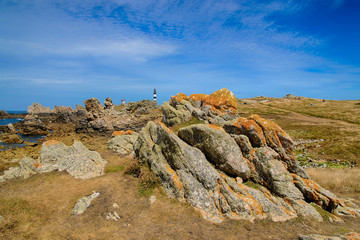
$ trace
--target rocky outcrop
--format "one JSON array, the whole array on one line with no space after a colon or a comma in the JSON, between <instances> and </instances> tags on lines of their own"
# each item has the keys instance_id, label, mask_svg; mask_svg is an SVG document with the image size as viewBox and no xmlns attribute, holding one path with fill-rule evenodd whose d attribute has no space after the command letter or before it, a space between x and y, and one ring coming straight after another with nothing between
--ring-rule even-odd
<instances>
[{"instance_id":1,"label":"rocky outcrop","mask_svg":"<svg viewBox=\"0 0 360 240\"><path fill-rule=\"evenodd\" d=\"M19 132L20 133L27 135L45 135L49 133L49 128L39 119L37 115L26 115L24 119L18 124Z\"/></svg>"},{"instance_id":2,"label":"rocky outcrop","mask_svg":"<svg viewBox=\"0 0 360 240\"><path fill-rule=\"evenodd\" d=\"M275 123L267 119L264 119L255 114L254 114L246 118L239 118L228 122L223 125L225 131L232 135L246 154L245 156L250 160L257 158L252 150L255 148L266 147L270 148L276 152L283 164L286 164L286 169L292 173L294 173L306 179L309 178L308 174L302 169L296 160L293 150L293 142L290 136ZM250 141L250 145L246 143L245 137Z\"/></svg>"},{"instance_id":3,"label":"rocky outcrop","mask_svg":"<svg viewBox=\"0 0 360 240\"><path fill-rule=\"evenodd\" d=\"M236 110L237 112L237 100L233 93L227 89L223 88L209 95L203 94L193 94L189 96L182 93L177 94L176 96L172 96L168 103L166 102L162 105L163 113L164 114L163 121L167 126L172 126L184 122L188 121L192 116L200 120L209 122L218 125L223 125L225 121L233 119L237 117Z\"/></svg>"},{"instance_id":4,"label":"rocky outcrop","mask_svg":"<svg viewBox=\"0 0 360 240\"><path fill-rule=\"evenodd\" d=\"M106 109L113 109L114 107L112 100L110 97L107 97L104 102L105 108Z\"/></svg>"},{"instance_id":5,"label":"rocky outcrop","mask_svg":"<svg viewBox=\"0 0 360 240\"><path fill-rule=\"evenodd\" d=\"M17 177L22 177L26 178L34 174L58 170L59 171L66 171L75 178L87 179L103 175L105 166L107 162L101 158L99 152L91 151L84 146L81 142L75 141L72 146L68 146L56 140L51 140L43 143L38 160L27 157L24 157L20 162L18 167L13 167L3 173L5 174L0 177L0 182Z\"/></svg>"},{"instance_id":6,"label":"rocky outcrop","mask_svg":"<svg viewBox=\"0 0 360 240\"><path fill-rule=\"evenodd\" d=\"M72 211L72 214L75 215L80 215L84 213L91 204L92 201L100 195L100 193L94 191L92 194L79 199L76 204Z\"/></svg>"},{"instance_id":7,"label":"rocky outcrop","mask_svg":"<svg viewBox=\"0 0 360 240\"><path fill-rule=\"evenodd\" d=\"M9 115L5 110L1 110L0 113L0 117L5 117Z\"/></svg>"},{"instance_id":8,"label":"rocky outcrop","mask_svg":"<svg viewBox=\"0 0 360 240\"><path fill-rule=\"evenodd\" d=\"M190 120L191 116L191 112L184 108L181 108L178 110L171 106L169 103L165 102L164 103L162 106L163 116L163 122L168 126L172 126Z\"/></svg>"},{"instance_id":9,"label":"rocky outcrop","mask_svg":"<svg viewBox=\"0 0 360 240\"><path fill-rule=\"evenodd\" d=\"M133 146L133 145L137 139L139 134L135 132L131 131L117 131L112 134L113 137L107 142L107 146L109 150L112 150L116 152L121 156L124 156L129 155L134 153Z\"/></svg>"},{"instance_id":10,"label":"rocky outcrop","mask_svg":"<svg viewBox=\"0 0 360 240\"><path fill-rule=\"evenodd\" d=\"M41 104L37 103L33 103L32 105L28 107L27 112L29 114L50 114L54 112L48 107L43 107Z\"/></svg>"},{"instance_id":11,"label":"rocky outcrop","mask_svg":"<svg viewBox=\"0 0 360 240\"><path fill-rule=\"evenodd\" d=\"M86 107L85 116L83 117L79 117L76 123L76 132L83 132L91 134L104 134L108 135L115 131L126 130L140 131L143 126L145 126L148 121L157 119L161 117L160 112L156 111L151 112L150 109L154 109L156 105L152 103L153 101L144 100L139 103L129 103L127 108L121 111L119 111L112 107L107 108L102 105L98 99L94 98L83 101ZM148 101L151 104L147 104Z\"/></svg>"},{"instance_id":12,"label":"rocky outcrop","mask_svg":"<svg viewBox=\"0 0 360 240\"><path fill-rule=\"evenodd\" d=\"M319 221L324 221L322 217L314 206L339 215L344 214L357 216L357 211L331 193L310 180L306 172L298 165L293 155L291 138L277 125L269 120L263 119L255 114L245 119L241 118L224 124L224 128L207 124L197 124L179 129L178 136L162 123L150 122L143 128L134 144L134 150L140 164L147 164L150 168L160 179L162 185L169 197L185 200L199 210L206 219L215 222L221 222L224 217L235 219L246 219L252 221L256 219L270 218L274 221L284 221L298 216L302 216ZM335 216L335 220L342 221Z\"/></svg>"},{"instance_id":13,"label":"rocky outcrop","mask_svg":"<svg viewBox=\"0 0 360 240\"><path fill-rule=\"evenodd\" d=\"M133 114L145 114L149 112L147 111L151 109L155 109L159 108L156 101L152 101L145 99L147 100L143 100L136 102L130 102L126 104L126 111L127 111Z\"/></svg>"},{"instance_id":14,"label":"rocky outcrop","mask_svg":"<svg viewBox=\"0 0 360 240\"><path fill-rule=\"evenodd\" d=\"M248 166L241 153L240 149L234 139L221 128L213 125L196 124L185 128L180 129L178 133L179 137L190 145L195 147L201 150L205 155L207 159L217 166L216 167L223 171L227 174L234 177L240 177L243 179L248 179L250 176L250 170Z\"/></svg>"}]
</instances>

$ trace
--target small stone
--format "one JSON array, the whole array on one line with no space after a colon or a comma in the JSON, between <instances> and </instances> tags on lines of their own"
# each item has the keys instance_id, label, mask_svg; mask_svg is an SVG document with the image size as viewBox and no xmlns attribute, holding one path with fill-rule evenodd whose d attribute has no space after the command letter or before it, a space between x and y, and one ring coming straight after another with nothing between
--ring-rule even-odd
<instances>
[{"instance_id":1,"label":"small stone","mask_svg":"<svg viewBox=\"0 0 360 240\"><path fill-rule=\"evenodd\" d=\"M116 219L116 220L120 219L120 217L116 211L114 211L113 214Z\"/></svg>"},{"instance_id":2,"label":"small stone","mask_svg":"<svg viewBox=\"0 0 360 240\"><path fill-rule=\"evenodd\" d=\"M152 205L156 200L156 196L154 195L152 195L149 200Z\"/></svg>"},{"instance_id":3,"label":"small stone","mask_svg":"<svg viewBox=\"0 0 360 240\"><path fill-rule=\"evenodd\" d=\"M100 193L94 191L91 195L81 198L78 200L72 212L73 215L79 215L83 214L90 205L93 200L97 197L98 197Z\"/></svg>"},{"instance_id":4,"label":"small stone","mask_svg":"<svg viewBox=\"0 0 360 240\"><path fill-rule=\"evenodd\" d=\"M236 177L236 181L238 185L239 184L243 183L243 182L242 178L238 177Z\"/></svg>"},{"instance_id":5,"label":"small stone","mask_svg":"<svg viewBox=\"0 0 360 240\"><path fill-rule=\"evenodd\" d=\"M115 203L111 206L114 208L119 208L119 205L116 203Z\"/></svg>"}]
</instances>

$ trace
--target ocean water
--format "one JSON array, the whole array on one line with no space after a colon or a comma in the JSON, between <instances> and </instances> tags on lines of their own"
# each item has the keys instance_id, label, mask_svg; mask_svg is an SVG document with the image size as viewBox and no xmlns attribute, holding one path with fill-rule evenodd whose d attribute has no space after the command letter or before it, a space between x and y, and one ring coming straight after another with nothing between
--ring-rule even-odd
<instances>
[{"instance_id":1,"label":"ocean water","mask_svg":"<svg viewBox=\"0 0 360 240\"><path fill-rule=\"evenodd\" d=\"M7 113L12 114L25 114L28 112L26 111L7 111Z\"/></svg>"},{"instance_id":2,"label":"ocean water","mask_svg":"<svg viewBox=\"0 0 360 240\"><path fill-rule=\"evenodd\" d=\"M7 119L0 119L0 125L6 125L10 123L13 124L18 122L24 119L20 118L9 118Z\"/></svg>"},{"instance_id":3,"label":"ocean water","mask_svg":"<svg viewBox=\"0 0 360 240\"><path fill-rule=\"evenodd\" d=\"M36 143L41 139L45 138L47 136L45 135L30 135L18 134L24 141L32 143ZM0 151L4 151L12 148L19 147L23 147L27 145L26 143L18 144L9 144L1 142L1 139L0 141L0 146L2 146L5 148L0 148Z\"/></svg>"}]
</instances>

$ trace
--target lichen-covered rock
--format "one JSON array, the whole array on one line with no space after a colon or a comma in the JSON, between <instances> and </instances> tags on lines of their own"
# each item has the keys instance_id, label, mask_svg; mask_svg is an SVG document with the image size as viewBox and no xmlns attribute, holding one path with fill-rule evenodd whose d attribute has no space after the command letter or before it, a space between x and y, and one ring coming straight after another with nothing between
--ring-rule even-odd
<instances>
[{"instance_id":1,"label":"lichen-covered rock","mask_svg":"<svg viewBox=\"0 0 360 240\"><path fill-rule=\"evenodd\" d=\"M236 118L237 106L237 100L233 93L227 89L223 88L209 95L203 94L193 94L188 96L183 93L179 93L176 95L171 97L169 101L169 105L175 109L182 112L188 112L194 117L200 120L208 121L210 123L218 125L223 125L227 121ZM166 115L164 122L167 126L171 126L180 123L184 121L181 117L174 118L174 122L168 123L170 121L167 121L169 113L165 112L164 111L164 115ZM169 115L182 115L179 113L176 114L172 113Z\"/></svg>"},{"instance_id":2,"label":"lichen-covered rock","mask_svg":"<svg viewBox=\"0 0 360 240\"><path fill-rule=\"evenodd\" d=\"M304 179L299 176L295 175L297 174L292 174L293 179L294 183L299 190L301 191L304 196L306 201L313 202L314 202L320 206L324 209L330 211L330 212L334 210L338 205L339 204L339 200L334 194L318 185L313 181L309 179Z\"/></svg>"},{"instance_id":3,"label":"lichen-covered rock","mask_svg":"<svg viewBox=\"0 0 360 240\"><path fill-rule=\"evenodd\" d=\"M19 161L19 166L15 167L10 167L8 170L4 171L4 172L2 176L0 176L0 182L3 182L11 179L20 177L25 178L27 178L37 173L37 169L35 169L39 166L37 162L33 159L28 157L25 157Z\"/></svg>"},{"instance_id":4,"label":"lichen-covered rock","mask_svg":"<svg viewBox=\"0 0 360 240\"><path fill-rule=\"evenodd\" d=\"M225 88L219 89L221 90L216 91L203 99L204 103L204 104L209 105L222 112L229 112L234 114L236 113L238 104L235 96L232 92Z\"/></svg>"},{"instance_id":5,"label":"lichen-covered rock","mask_svg":"<svg viewBox=\"0 0 360 240\"><path fill-rule=\"evenodd\" d=\"M82 143L78 141L74 141L74 144L71 146L67 146L59 141L53 140L49 140L51 141L44 142L41 149L39 160L40 165L39 171L43 172L47 172L55 170L63 171L65 170L71 175L76 178L87 179L103 175L104 173L104 169L106 164L106 160L102 159L99 153L95 151L91 151L85 147Z\"/></svg>"},{"instance_id":6,"label":"lichen-covered rock","mask_svg":"<svg viewBox=\"0 0 360 240\"><path fill-rule=\"evenodd\" d=\"M268 191L262 191L248 187L240 182L236 182L234 178L224 175L220 169L216 169L210 162L205 154L198 149L189 145L182 140L163 124L157 124L153 122L149 122L145 128L141 131L137 140L134 145L134 149L140 163L148 163L151 169L161 180L163 186L169 197L175 197L180 200L184 199L198 209L203 215L207 219L214 222L220 222L225 217L236 219L246 219L252 221L256 219L270 218L275 221L284 221L296 217L297 213L291 206L282 199L274 196ZM220 157L228 157L225 148L212 155L220 154ZM223 134L215 133L215 135L224 135L227 139L232 137ZM204 136L209 132L207 128L198 131L205 131ZM237 146L233 140L229 140L233 146ZM214 144L211 148L217 148ZM218 132L223 130L215 129Z\"/></svg>"},{"instance_id":7,"label":"lichen-covered rock","mask_svg":"<svg viewBox=\"0 0 360 240\"><path fill-rule=\"evenodd\" d=\"M29 114L50 114L54 112L48 107L43 107L41 104L37 103L33 103L32 105L28 107L27 112Z\"/></svg>"},{"instance_id":8,"label":"lichen-covered rock","mask_svg":"<svg viewBox=\"0 0 360 240\"><path fill-rule=\"evenodd\" d=\"M75 215L80 215L84 213L91 204L92 201L100 195L100 193L94 191L91 195L87 196L84 197L79 199L76 204L72 211L72 214Z\"/></svg>"},{"instance_id":9,"label":"lichen-covered rock","mask_svg":"<svg viewBox=\"0 0 360 240\"><path fill-rule=\"evenodd\" d=\"M129 134L126 134L125 130L124 132L123 130L124 134L120 134L113 135L114 137L107 142L107 146L109 150L112 150L117 152L120 156L124 156L132 154L134 152L133 149L133 145L137 139L139 134L131 131L133 133Z\"/></svg>"},{"instance_id":10,"label":"lichen-covered rock","mask_svg":"<svg viewBox=\"0 0 360 240\"><path fill-rule=\"evenodd\" d=\"M269 120L262 118L255 114L254 114L246 118L239 118L235 120L229 121L223 125L224 130L233 136L240 135L238 136L244 135L248 137L250 141L252 148L269 147L279 154L281 161L286 164L286 168L292 173L294 173L304 178L308 179L310 177L308 175L298 163L295 158L293 150L293 142L290 136L275 123Z\"/></svg>"},{"instance_id":11,"label":"lichen-covered rock","mask_svg":"<svg viewBox=\"0 0 360 240\"><path fill-rule=\"evenodd\" d=\"M252 158L252 162L254 163L256 170L259 174L262 179L267 183L272 192L282 197L286 197L294 199L303 199L302 193L297 189L293 182L292 176L287 170L280 160L279 156L273 149L266 147L261 148L257 148L255 151L255 157Z\"/></svg>"},{"instance_id":12,"label":"lichen-covered rock","mask_svg":"<svg viewBox=\"0 0 360 240\"><path fill-rule=\"evenodd\" d=\"M172 126L189 120L191 116L191 113L188 111L184 109L176 109L169 104L168 102L164 102L162 106L163 114L163 119L164 123L168 126Z\"/></svg>"},{"instance_id":13,"label":"lichen-covered rock","mask_svg":"<svg viewBox=\"0 0 360 240\"><path fill-rule=\"evenodd\" d=\"M213 125L196 124L185 128L181 128L178 133L179 137L190 145L200 149L210 161L214 164L221 170L231 176L238 177L238 176L244 179L248 179L250 176L250 170L245 161L239 148L234 139L221 128Z\"/></svg>"}]
</instances>

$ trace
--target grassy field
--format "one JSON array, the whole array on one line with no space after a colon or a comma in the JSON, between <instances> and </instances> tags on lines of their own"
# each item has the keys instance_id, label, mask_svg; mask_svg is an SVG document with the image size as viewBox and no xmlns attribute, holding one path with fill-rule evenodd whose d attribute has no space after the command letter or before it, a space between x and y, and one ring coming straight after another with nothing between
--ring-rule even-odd
<instances>
[{"instance_id":1,"label":"grassy field","mask_svg":"<svg viewBox=\"0 0 360 240\"><path fill-rule=\"evenodd\" d=\"M331 161L338 160L352 164L360 165L360 106L359 101L334 101L326 100L325 102L317 99L306 99L296 100L269 98L256 98L252 99L242 99L239 103L238 111L242 116L246 116L256 113L263 117L273 120L289 133L294 140L300 139L325 140L314 144L309 144L306 147L309 154L313 156L313 160L318 161Z\"/></svg>"}]
</instances>

